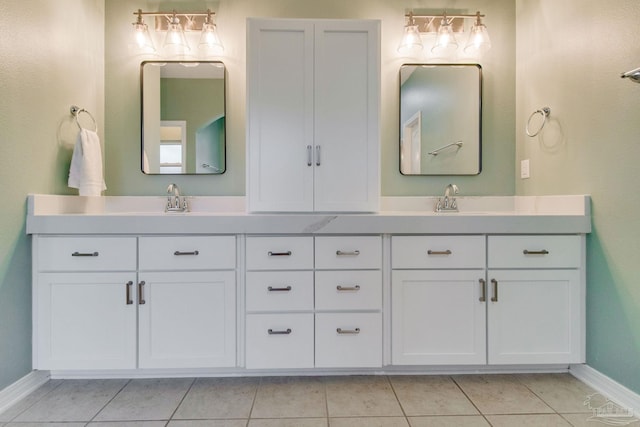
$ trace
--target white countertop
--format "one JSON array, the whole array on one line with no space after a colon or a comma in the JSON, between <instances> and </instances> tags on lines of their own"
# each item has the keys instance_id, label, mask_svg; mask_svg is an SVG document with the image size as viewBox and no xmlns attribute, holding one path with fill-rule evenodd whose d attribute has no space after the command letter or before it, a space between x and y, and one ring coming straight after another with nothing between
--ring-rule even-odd
<instances>
[{"instance_id":1,"label":"white countertop","mask_svg":"<svg viewBox=\"0 0 640 427\"><path fill-rule=\"evenodd\" d=\"M191 209L189 213L164 213L166 197L144 196L115 196L93 197L46 195L28 195L28 208L26 230L28 234L582 234L591 232L590 199L587 195L542 196L457 197L459 213L437 213L433 210L438 197L381 197L381 212L374 213L246 213L244 197L225 197L197 196L188 198Z\"/></svg>"}]
</instances>

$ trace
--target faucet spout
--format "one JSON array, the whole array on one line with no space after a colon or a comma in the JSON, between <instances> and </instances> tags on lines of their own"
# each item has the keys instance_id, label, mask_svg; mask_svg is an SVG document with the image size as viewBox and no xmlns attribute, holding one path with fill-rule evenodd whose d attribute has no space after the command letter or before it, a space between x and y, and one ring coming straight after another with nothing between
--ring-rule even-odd
<instances>
[{"instance_id":1,"label":"faucet spout","mask_svg":"<svg viewBox=\"0 0 640 427\"><path fill-rule=\"evenodd\" d=\"M189 209L186 197L180 195L180 191L178 185L172 182L167 188L167 202L165 212L185 212L189 211Z\"/></svg>"},{"instance_id":2,"label":"faucet spout","mask_svg":"<svg viewBox=\"0 0 640 427\"><path fill-rule=\"evenodd\" d=\"M459 193L459 188L454 184L449 184L445 187L444 196L438 199L435 209L436 212L457 212L458 210L457 202L454 196Z\"/></svg>"}]
</instances>

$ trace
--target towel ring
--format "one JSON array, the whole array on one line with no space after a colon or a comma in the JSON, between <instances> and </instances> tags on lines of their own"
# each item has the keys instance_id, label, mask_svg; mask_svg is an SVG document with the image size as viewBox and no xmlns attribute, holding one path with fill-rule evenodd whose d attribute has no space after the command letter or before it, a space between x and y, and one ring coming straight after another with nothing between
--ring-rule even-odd
<instances>
[{"instance_id":1,"label":"towel ring","mask_svg":"<svg viewBox=\"0 0 640 427\"><path fill-rule=\"evenodd\" d=\"M86 113L91 119L93 123L95 128L94 131L97 132L98 130L97 123L95 119L90 112L83 108L77 107L79 106L72 105L70 108L70 113L75 117L76 123L80 129L84 129L80 123L78 118L81 112L82 113Z\"/></svg>"},{"instance_id":2,"label":"towel ring","mask_svg":"<svg viewBox=\"0 0 640 427\"><path fill-rule=\"evenodd\" d=\"M538 135L543 129L546 122L547 118L550 114L550 107L543 107L543 108L535 111L530 115L525 129L526 133L529 137L534 137ZM534 132L530 132L530 124L533 117L538 114L542 115L543 120L538 130Z\"/></svg>"}]
</instances>

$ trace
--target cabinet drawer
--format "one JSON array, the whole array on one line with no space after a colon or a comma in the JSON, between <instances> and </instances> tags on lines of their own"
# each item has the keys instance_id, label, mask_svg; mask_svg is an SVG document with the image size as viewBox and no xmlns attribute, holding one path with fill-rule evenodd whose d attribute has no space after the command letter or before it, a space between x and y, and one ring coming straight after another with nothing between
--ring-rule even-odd
<instances>
[{"instance_id":1,"label":"cabinet drawer","mask_svg":"<svg viewBox=\"0 0 640 427\"><path fill-rule=\"evenodd\" d=\"M162 237L140 237L139 242L139 270L170 270L235 269L236 255L235 236L164 236Z\"/></svg>"},{"instance_id":2,"label":"cabinet drawer","mask_svg":"<svg viewBox=\"0 0 640 427\"><path fill-rule=\"evenodd\" d=\"M392 269L415 269L468 268L485 268L485 236L392 236Z\"/></svg>"},{"instance_id":3,"label":"cabinet drawer","mask_svg":"<svg viewBox=\"0 0 640 427\"><path fill-rule=\"evenodd\" d=\"M316 237L315 244L315 264L317 269L377 269L381 268L381 236L338 236L336 237Z\"/></svg>"},{"instance_id":4,"label":"cabinet drawer","mask_svg":"<svg viewBox=\"0 0 640 427\"><path fill-rule=\"evenodd\" d=\"M84 236L82 237L39 237L37 241L37 267L39 271L87 271L110 270L136 270L136 237L106 237Z\"/></svg>"},{"instance_id":5,"label":"cabinet drawer","mask_svg":"<svg viewBox=\"0 0 640 427\"><path fill-rule=\"evenodd\" d=\"M246 246L247 270L282 270L305 269L313 269L313 237L302 236L304 237L248 237L246 241Z\"/></svg>"},{"instance_id":6,"label":"cabinet drawer","mask_svg":"<svg viewBox=\"0 0 640 427\"><path fill-rule=\"evenodd\" d=\"M535 235L537 236L488 236L488 268L578 268L582 264L581 236Z\"/></svg>"},{"instance_id":7,"label":"cabinet drawer","mask_svg":"<svg viewBox=\"0 0 640 427\"><path fill-rule=\"evenodd\" d=\"M302 314L253 314L247 315L246 324L246 368L251 369L280 368L312 368L314 363L314 318L312 313L304 313Z\"/></svg>"},{"instance_id":8,"label":"cabinet drawer","mask_svg":"<svg viewBox=\"0 0 640 427\"><path fill-rule=\"evenodd\" d=\"M313 290L313 271L274 271L272 272L248 272L246 276L246 311L290 311L313 310L314 299Z\"/></svg>"},{"instance_id":9,"label":"cabinet drawer","mask_svg":"<svg viewBox=\"0 0 640 427\"><path fill-rule=\"evenodd\" d=\"M382 363L382 322L380 313L318 313L316 317L316 367L380 367Z\"/></svg>"},{"instance_id":10,"label":"cabinet drawer","mask_svg":"<svg viewBox=\"0 0 640 427\"><path fill-rule=\"evenodd\" d=\"M315 273L315 299L316 309L321 310L380 310L382 302L382 279L380 271L346 271L319 271Z\"/></svg>"}]
</instances>

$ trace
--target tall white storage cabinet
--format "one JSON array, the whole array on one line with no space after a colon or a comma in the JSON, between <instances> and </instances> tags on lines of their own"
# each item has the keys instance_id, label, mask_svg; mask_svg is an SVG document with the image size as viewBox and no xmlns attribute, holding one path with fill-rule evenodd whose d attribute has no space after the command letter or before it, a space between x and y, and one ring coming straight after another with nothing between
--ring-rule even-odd
<instances>
[{"instance_id":1,"label":"tall white storage cabinet","mask_svg":"<svg viewBox=\"0 0 640 427\"><path fill-rule=\"evenodd\" d=\"M330 211L334 212L377 211L379 205L380 23L372 20L324 20L248 19L247 68L248 141L247 172L249 211L257 212L280 211Z\"/></svg>"}]
</instances>

